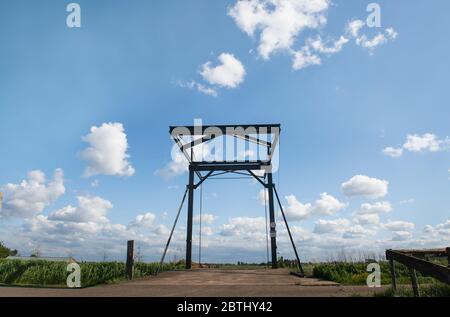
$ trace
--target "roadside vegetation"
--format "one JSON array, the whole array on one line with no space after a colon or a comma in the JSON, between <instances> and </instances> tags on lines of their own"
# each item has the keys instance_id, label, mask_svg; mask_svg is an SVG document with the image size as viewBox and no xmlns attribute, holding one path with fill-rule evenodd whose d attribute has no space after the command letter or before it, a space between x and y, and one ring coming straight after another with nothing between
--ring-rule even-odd
<instances>
[{"instance_id":1,"label":"roadside vegetation","mask_svg":"<svg viewBox=\"0 0 450 317\"><path fill-rule=\"evenodd\" d=\"M0 259L5 258L9 256L14 256L18 254L18 252L17 250L13 250L5 246L1 240L0 243Z\"/></svg>"},{"instance_id":2,"label":"roadside vegetation","mask_svg":"<svg viewBox=\"0 0 450 317\"><path fill-rule=\"evenodd\" d=\"M66 262L35 260L8 260L2 259L0 262L0 284L7 285L24 285L47 286L54 286L65 287L68 274ZM81 285L84 287L121 281L125 279L125 263L115 262L84 262L79 263L81 270ZM134 277L139 278L154 275L159 265L158 263L145 263L141 262L135 264ZM179 262L175 263L165 263L160 271L165 271L172 270L184 267L184 263Z\"/></svg>"},{"instance_id":3,"label":"roadside vegetation","mask_svg":"<svg viewBox=\"0 0 450 317\"><path fill-rule=\"evenodd\" d=\"M420 288L420 297L450 297L450 286L439 282L433 282L430 284L422 285ZM414 295L411 287L399 286L396 292L391 288L387 289L385 292L377 293L376 292L375 297L413 297Z\"/></svg>"}]
</instances>

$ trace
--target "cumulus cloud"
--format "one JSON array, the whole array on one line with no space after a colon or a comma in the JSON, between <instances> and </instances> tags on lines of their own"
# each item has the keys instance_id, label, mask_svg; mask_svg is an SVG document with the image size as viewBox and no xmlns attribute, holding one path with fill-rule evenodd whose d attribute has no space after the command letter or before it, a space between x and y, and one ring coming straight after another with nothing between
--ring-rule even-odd
<instances>
[{"instance_id":1,"label":"cumulus cloud","mask_svg":"<svg viewBox=\"0 0 450 317\"><path fill-rule=\"evenodd\" d=\"M293 66L292 66L294 70L299 70L315 65L320 65L321 63L321 59L318 55L311 53L311 50L307 47L305 47L300 50L293 53Z\"/></svg>"},{"instance_id":2,"label":"cumulus cloud","mask_svg":"<svg viewBox=\"0 0 450 317\"><path fill-rule=\"evenodd\" d=\"M82 138L83 141L89 144L89 147L82 151L80 155L81 159L87 161L88 165L84 172L84 176L88 177L101 174L106 175L131 176L135 173L135 170L129 161L128 163L129 154L127 154L128 146L127 136L124 131L124 126L120 123L104 123L99 127L94 126L90 129L90 133L83 137Z\"/></svg>"},{"instance_id":3,"label":"cumulus cloud","mask_svg":"<svg viewBox=\"0 0 450 317\"><path fill-rule=\"evenodd\" d=\"M441 224L439 224L435 226L427 225L424 227L424 231L426 234L430 234L435 237L439 237L448 240L450 239L450 220L447 220L447 221Z\"/></svg>"},{"instance_id":4,"label":"cumulus cloud","mask_svg":"<svg viewBox=\"0 0 450 317\"><path fill-rule=\"evenodd\" d=\"M388 192L388 188L389 182L385 180L381 180L376 178L371 178L367 176L363 175L356 175L346 182L342 183L341 187L343 192L347 196L363 196L373 198L378 198L386 196Z\"/></svg>"},{"instance_id":5,"label":"cumulus cloud","mask_svg":"<svg viewBox=\"0 0 450 317\"><path fill-rule=\"evenodd\" d=\"M273 0L238 0L234 6L230 8L228 13L234 20L237 25L248 35L252 37L259 33L259 42L258 51L261 57L267 59L274 53L281 51L290 51L300 33L306 29L316 29L326 24L326 14L330 4L330 0L287 0L283 1Z\"/></svg>"},{"instance_id":6,"label":"cumulus cloud","mask_svg":"<svg viewBox=\"0 0 450 317\"><path fill-rule=\"evenodd\" d=\"M129 227L137 227L152 228L154 224L156 218L155 214L148 212L149 213L140 214L136 216L135 221L134 219L131 223L130 221Z\"/></svg>"},{"instance_id":7,"label":"cumulus cloud","mask_svg":"<svg viewBox=\"0 0 450 317\"><path fill-rule=\"evenodd\" d=\"M421 135L413 134L415 135L408 135L406 143L404 144L404 148L409 151L414 152L421 152L427 150L431 152L438 152L441 148L441 144L444 142L440 140L439 141L436 135L428 133Z\"/></svg>"},{"instance_id":8,"label":"cumulus cloud","mask_svg":"<svg viewBox=\"0 0 450 317\"><path fill-rule=\"evenodd\" d=\"M312 208L312 213L319 215L327 215L329 216L334 215L343 209L347 207L347 204L343 203L342 203L334 197L330 195L327 193L323 193L320 195L320 199L316 200Z\"/></svg>"},{"instance_id":9,"label":"cumulus cloud","mask_svg":"<svg viewBox=\"0 0 450 317\"><path fill-rule=\"evenodd\" d=\"M286 216L289 220L296 221L300 221L309 217L311 213L311 211L312 205L308 203L304 204L297 200L297 199L294 195L290 195L285 197L289 206L285 207L285 212Z\"/></svg>"},{"instance_id":10,"label":"cumulus cloud","mask_svg":"<svg viewBox=\"0 0 450 317\"><path fill-rule=\"evenodd\" d=\"M402 148L386 147L386 148L382 150L382 153L387 156L393 157L394 158L398 158L402 156L403 154L403 150Z\"/></svg>"},{"instance_id":11,"label":"cumulus cloud","mask_svg":"<svg viewBox=\"0 0 450 317\"><path fill-rule=\"evenodd\" d=\"M232 54L228 53L222 53L218 58L220 63L216 66L212 66L211 62L205 63L201 68L200 73L204 80L210 84L219 86L227 88L236 88L243 82L245 75L245 69L241 62Z\"/></svg>"},{"instance_id":12,"label":"cumulus cloud","mask_svg":"<svg viewBox=\"0 0 450 317\"><path fill-rule=\"evenodd\" d=\"M375 48L395 39L399 34L392 28L388 28L371 38L361 31L367 25L364 21L357 19L349 21L345 28L345 33L336 39L324 41L320 35L307 38L303 46L299 48L295 48L298 39L304 30L318 30L327 24L327 14L332 1L326 0L239 0L229 9L228 14L232 17L239 28L249 36L258 39L258 54L267 61L273 54L283 52L293 56L293 70L300 70L315 65L320 65L322 61L320 54L330 55L338 53L353 38L356 44L369 50L372 55Z\"/></svg>"},{"instance_id":13,"label":"cumulus cloud","mask_svg":"<svg viewBox=\"0 0 450 317\"><path fill-rule=\"evenodd\" d=\"M344 232L343 237L345 239L358 239L365 238L369 236L372 236L376 234L376 231L362 227L361 225L351 226L347 231Z\"/></svg>"},{"instance_id":14,"label":"cumulus cloud","mask_svg":"<svg viewBox=\"0 0 450 317\"><path fill-rule=\"evenodd\" d=\"M398 37L398 33L392 28L386 28L383 32L379 32L371 38L365 34L361 34L361 31L366 25L362 20L356 19L348 22L346 28L346 32L348 36L354 38L357 45L369 50L372 54L375 49L379 46L387 43L394 40Z\"/></svg>"},{"instance_id":15,"label":"cumulus cloud","mask_svg":"<svg viewBox=\"0 0 450 317\"><path fill-rule=\"evenodd\" d=\"M307 218L312 215L324 215L329 216L337 214L340 211L347 207L347 204L341 202L331 195L327 193L323 193L320 195L320 199L316 200L313 205L309 203L305 204L301 203L294 195L290 195L285 197L288 204L285 208L285 213L289 220L294 221L299 221Z\"/></svg>"},{"instance_id":16,"label":"cumulus cloud","mask_svg":"<svg viewBox=\"0 0 450 317\"><path fill-rule=\"evenodd\" d=\"M81 223L105 223L109 222L106 216L109 209L113 208L112 203L100 197L82 196L78 196L77 199L78 203L78 207L73 207L69 205L50 214L49 220L70 222Z\"/></svg>"},{"instance_id":17,"label":"cumulus cloud","mask_svg":"<svg viewBox=\"0 0 450 317\"><path fill-rule=\"evenodd\" d=\"M202 214L201 220L203 224L212 224L217 218L216 216L212 214L211 214L206 213ZM194 220L194 223L200 223L200 215L196 215L193 220Z\"/></svg>"},{"instance_id":18,"label":"cumulus cloud","mask_svg":"<svg viewBox=\"0 0 450 317\"><path fill-rule=\"evenodd\" d=\"M341 51L342 50L344 45L349 42L349 39L343 36L342 36L337 40L336 40L331 43L332 44L327 46L327 43L324 42L320 36L316 37L318 38L312 39L308 39L307 42L310 47L316 51L325 54L335 54Z\"/></svg>"},{"instance_id":19,"label":"cumulus cloud","mask_svg":"<svg viewBox=\"0 0 450 317\"><path fill-rule=\"evenodd\" d=\"M347 23L346 30L347 34L355 38L358 38L360 33L360 30L367 24L363 21L358 19L353 19L355 20L352 20Z\"/></svg>"},{"instance_id":20,"label":"cumulus cloud","mask_svg":"<svg viewBox=\"0 0 450 317\"><path fill-rule=\"evenodd\" d=\"M203 94L215 97L219 96L217 90L211 87L208 87L204 85L193 80L191 81L186 83L182 82L181 81L177 82L178 86L185 88L194 89Z\"/></svg>"},{"instance_id":21,"label":"cumulus cloud","mask_svg":"<svg viewBox=\"0 0 450 317\"><path fill-rule=\"evenodd\" d=\"M366 203L362 204L360 209L358 213L361 214L379 214L388 213L392 211L392 207L390 203L388 202L375 202L377 203L369 204L371 203Z\"/></svg>"},{"instance_id":22,"label":"cumulus cloud","mask_svg":"<svg viewBox=\"0 0 450 317\"><path fill-rule=\"evenodd\" d=\"M345 219L337 219L335 220L318 220L315 224L314 230L313 232L317 234L341 233L343 233L349 229L350 224L349 220Z\"/></svg>"},{"instance_id":23,"label":"cumulus cloud","mask_svg":"<svg viewBox=\"0 0 450 317\"><path fill-rule=\"evenodd\" d=\"M179 149L177 146L174 146L171 153L172 159L169 163L166 164L163 168L156 170L154 174L159 176L168 181L177 176L183 174L188 171L189 164L185 156ZM195 160L205 160L209 158L210 152L210 146L207 144L201 144L203 145L198 145L192 148L193 150Z\"/></svg>"},{"instance_id":24,"label":"cumulus cloud","mask_svg":"<svg viewBox=\"0 0 450 317\"><path fill-rule=\"evenodd\" d=\"M353 221L358 224L361 225L375 225L379 224L380 220L379 215L377 214L358 214L354 216Z\"/></svg>"},{"instance_id":25,"label":"cumulus cloud","mask_svg":"<svg viewBox=\"0 0 450 317\"><path fill-rule=\"evenodd\" d=\"M222 225L222 227L220 231L220 235L225 236L238 236L250 238L257 238L255 237L264 238L265 236L265 227L266 225L265 218L261 217L251 218L253 217L237 217L235 218L231 218L228 223Z\"/></svg>"},{"instance_id":26,"label":"cumulus cloud","mask_svg":"<svg viewBox=\"0 0 450 317\"><path fill-rule=\"evenodd\" d=\"M415 227L415 225L413 223L404 221L388 221L387 223L383 224L383 227L388 230L394 232L399 232L410 231L414 229Z\"/></svg>"},{"instance_id":27,"label":"cumulus cloud","mask_svg":"<svg viewBox=\"0 0 450 317\"><path fill-rule=\"evenodd\" d=\"M62 169L56 169L52 180L47 183L45 174L39 170L30 171L26 180L24 180L18 184L9 183L2 187L2 190L4 195L2 208L0 211L0 218L7 218L11 217L28 218L32 217L40 213L48 206L58 199L58 198L65 193L65 189Z\"/></svg>"},{"instance_id":28,"label":"cumulus cloud","mask_svg":"<svg viewBox=\"0 0 450 317\"><path fill-rule=\"evenodd\" d=\"M428 151L429 152L437 152L449 149L450 143L450 138L440 139L434 134L430 133L426 133L422 135L418 134L411 134L407 135L406 141L401 148L388 147L383 150L383 154L396 158L401 157L405 151L414 152L416 153Z\"/></svg>"},{"instance_id":29,"label":"cumulus cloud","mask_svg":"<svg viewBox=\"0 0 450 317\"><path fill-rule=\"evenodd\" d=\"M167 181L171 179L188 171L188 163L185 156L184 156L179 150L172 155L172 160L164 167L155 171L155 174L162 177L163 179Z\"/></svg>"},{"instance_id":30,"label":"cumulus cloud","mask_svg":"<svg viewBox=\"0 0 450 317\"><path fill-rule=\"evenodd\" d=\"M393 236L392 241L403 241L410 240L413 236L411 232L405 231L395 231Z\"/></svg>"}]
</instances>

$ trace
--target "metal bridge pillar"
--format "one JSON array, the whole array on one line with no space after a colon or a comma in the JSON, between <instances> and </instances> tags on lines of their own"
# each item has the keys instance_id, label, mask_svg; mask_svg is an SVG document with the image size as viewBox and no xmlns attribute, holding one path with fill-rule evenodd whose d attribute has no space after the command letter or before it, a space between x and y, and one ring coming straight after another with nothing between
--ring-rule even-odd
<instances>
[{"instance_id":1,"label":"metal bridge pillar","mask_svg":"<svg viewBox=\"0 0 450 317\"><path fill-rule=\"evenodd\" d=\"M188 196L188 203L187 224L187 228L186 251L186 260L185 269L191 269L192 263L192 241L193 221L193 217L194 195L194 172L190 167L189 173Z\"/></svg>"},{"instance_id":2,"label":"metal bridge pillar","mask_svg":"<svg viewBox=\"0 0 450 317\"><path fill-rule=\"evenodd\" d=\"M272 268L274 269L278 268L277 257L276 233L276 226L274 206L274 202L273 183L272 173L267 173L268 179L268 189L267 187L268 192L269 208L270 228L271 246Z\"/></svg>"}]
</instances>

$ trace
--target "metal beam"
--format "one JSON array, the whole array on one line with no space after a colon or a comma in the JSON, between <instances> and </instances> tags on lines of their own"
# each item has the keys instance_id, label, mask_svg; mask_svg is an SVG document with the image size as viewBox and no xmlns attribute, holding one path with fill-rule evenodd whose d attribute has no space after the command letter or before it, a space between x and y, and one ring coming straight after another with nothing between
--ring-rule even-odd
<instances>
[{"instance_id":1,"label":"metal beam","mask_svg":"<svg viewBox=\"0 0 450 317\"><path fill-rule=\"evenodd\" d=\"M201 180L195 185L194 186L195 190L196 189L208 178L212 175L214 171L210 171L204 176L203 176Z\"/></svg>"},{"instance_id":2,"label":"metal beam","mask_svg":"<svg viewBox=\"0 0 450 317\"><path fill-rule=\"evenodd\" d=\"M275 187L275 185L273 188L276 195L277 200L286 226L291 243L294 250L298 265L298 267L300 271L302 276L304 277L304 271L302 266L300 260L295 243L294 242L285 214L277 191Z\"/></svg>"},{"instance_id":3,"label":"metal beam","mask_svg":"<svg viewBox=\"0 0 450 317\"><path fill-rule=\"evenodd\" d=\"M281 124L258 124L254 125L248 124L243 125L214 125L192 126L171 126L169 129L169 133L172 134L175 129L184 129L189 131L190 135L205 135L204 131L208 129L218 129L225 135L227 134L227 130L242 128L243 129L253 128L257 130L263 129L267 129L267 133L271 133L272 129L281 129ZM200 126L202 131L198 131Z\"/></svg>"},{"instance_id":4,"label":"metal beam","mask_svg":"<svg viewBox=\"0 0 450 317\"><path fill-rule=\"evenodd\" d=\"M274 207L273 186L273 182L272 173L268 173L268 188L267 186L268 192L269 208L270 228L271 248L272 264L272 268L274 269L278 268L277 258L276 229L276 225Z\"/></svg>"},{"instance_id":5,"label":"metal beam","mask_svg":"<svg viewBox=\"0 0 450 317\"><path fill-rule=\"evenodd\" d=\"M193 219L193 215L194 193L195 188L194 183L194 171L190 169L189 173L188 198L188 206L187 223L187 227L186 250L186 269L190 269L192 265L192 239Z\"/></svg>"},{"instance_id":6,"label":"metal beam","mask_svg":"<svg viewBox=\"0 0 450 317\"><path fill-rule=\"evenodd\" d=\"M265 187L263 188L267 188L267 184L263 181L262 181L260 177L259 177L250 170L247 171L259 182Z\"/></svg>"},{"instance_id":7,"label":"metal beam","mask_svg":"<svg viewBox=\"0 0 450 317\"><path fill-rule=\"evenodd\" d=\"M195 171L212 171L210 170L217 171L237 171L244 170L242 171L253 170L260 170L270 165L271 164L263 163L242 163L212 164L200 164L195 163L191 164L191 169Z\"/></svg>"}]
</instances>

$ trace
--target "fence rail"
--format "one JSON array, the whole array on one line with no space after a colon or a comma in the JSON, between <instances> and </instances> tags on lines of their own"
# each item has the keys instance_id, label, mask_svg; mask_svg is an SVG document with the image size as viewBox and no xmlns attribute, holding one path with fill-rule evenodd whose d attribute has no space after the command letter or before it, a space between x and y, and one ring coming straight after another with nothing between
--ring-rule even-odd
<instances>
[{"instance_id":1,"label":"fence rail","mask_svg":"<svg viewBox=\"0 0 450 317\"><path fill-rule=\"evenodd\" d=\"M400 263L409 268L413 290L416 297L420 296L420 291L416 273L417 270L423 275L432 277L442 282L450 285L450 247L445 249L415 250L386 250L386 257L389 261L392 280L392 286L395 291L397 288L395 266L395 261ZM448 261L448 267L428 261L428 257L447 257Z\"/></svg>"}]
</instances>

